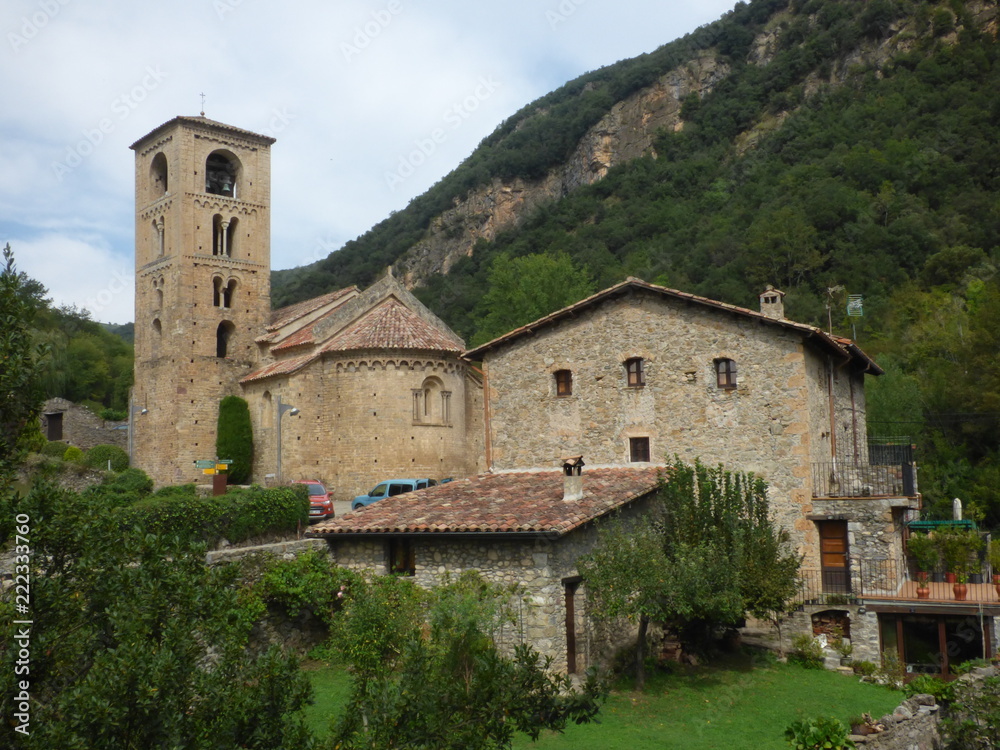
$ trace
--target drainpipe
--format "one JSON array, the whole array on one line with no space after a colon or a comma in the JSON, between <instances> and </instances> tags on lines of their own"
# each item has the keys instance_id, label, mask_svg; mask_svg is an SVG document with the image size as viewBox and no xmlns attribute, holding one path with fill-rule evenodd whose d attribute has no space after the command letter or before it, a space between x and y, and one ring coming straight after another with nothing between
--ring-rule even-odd
<instances>
[{"instance_id":1,"label":"drainpipe","mask_svg":"<svg viewBox=\"0 0 1000 750\"><path fill-rule=\"evenodd\" d=\"M482 364L484 408L484 456L487 471L492 471L493 467L492 454L492 433L488 365L484 360Z\"/></svg>"},{"instance_id":2,"label":"drainpipe","mask_svg":"<svg viewBox=\"0 0 1000 750\"><path fill-rule=\"evenodd\" d=\"M829 410L831 433L831 447L834 470L837 468L837 449L836 426L836 420L834 398L834 368L832 359L828 357L828 392Z\"/></svg>"}]
</instances>

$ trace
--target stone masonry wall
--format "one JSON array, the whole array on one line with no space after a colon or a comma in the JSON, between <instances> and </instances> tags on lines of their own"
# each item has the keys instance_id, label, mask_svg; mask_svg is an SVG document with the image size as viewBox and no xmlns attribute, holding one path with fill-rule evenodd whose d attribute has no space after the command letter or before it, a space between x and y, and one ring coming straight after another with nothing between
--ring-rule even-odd
<instances>
[{"instance_id":1,"label":"stone masonry wall","mask_svg":"<svg viewBox=\"0 0 1000 750\"><path fill-rule=\"evenodd\" d=\"M831 432L827 377L819 376L827 361L802 343L798 334L734 314L644 294L636 294L604 302L551 330L541 330L488 356L486 363L491 411L491 442L495 469L551 465L561 456L583 455L590 465L627 463L630 437L649 437L652 460L663 461L675 453L687 461L700 460L758 474L770 483L772 509L777 523L789 530L800 553L816 555L814 525L805 518L811 507L811 463L816 455L812 444ZM714 359L732 358L738 366L738 388L729 391L716 386ZM644 358L645 387L627 386L623 362L630 357ZM556 397L553 372L565 368L573 372L573 394L567 397Z\"/></svg>"},{"instance_id":2,"label":"stone masonry wall","mask_svg":"<svg viewBox=\"0 0 1000 750\"><path fill-rule=\"evenodd\" d=\"M445 358L402 352L371 352L318 360L290 377L246 384L243 395L249 402L255 437L255 479L263 483L267 475L276 473L277 455L276 399L299 408L298 415L285 414L282 423L282 479L318 479L339 500L351 500L384 479L465 477L475 472L482 442L467 424L475 418L481 425L481 416L467 414L467 406L477 406L477 397L466 390L482 390L469 375L467 365L455 357ZM429 378L441 387L434 395L434 411L427 417L414 415L414 390L420 390ZM441 391L449 393L449 414L441 414Z\"/></svg>"}]
</instances>

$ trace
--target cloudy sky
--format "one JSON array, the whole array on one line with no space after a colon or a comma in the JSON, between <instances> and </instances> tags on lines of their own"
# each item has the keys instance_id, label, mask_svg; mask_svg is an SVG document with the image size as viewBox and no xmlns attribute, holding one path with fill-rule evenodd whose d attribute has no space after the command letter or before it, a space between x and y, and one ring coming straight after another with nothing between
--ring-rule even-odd
<instances>
[{"instance_id":1,"label":"cloudy sky","mask_svg":"<svg viewBox=\"0 0 1000 750\"><path fill-rule=\"evenodd\" d=\"M651 50L722 16L735 0L507 0L501 3L460 0L174 0L154 3L131 0L4 0L0 9L0 244L11 243L19 268L45 284L54 302L88 309L96 320L120 323L133 320L133 141L176 115L197 115L203 106L207 117L278 138L272 149L272 266L286 268L314 262L402 207L459 164L501 122L524 105L584 72ZM427 139L438 129L445 133L430 150ZM411 157L422 142L426 158Z\"/></svg>"}]
</instances>

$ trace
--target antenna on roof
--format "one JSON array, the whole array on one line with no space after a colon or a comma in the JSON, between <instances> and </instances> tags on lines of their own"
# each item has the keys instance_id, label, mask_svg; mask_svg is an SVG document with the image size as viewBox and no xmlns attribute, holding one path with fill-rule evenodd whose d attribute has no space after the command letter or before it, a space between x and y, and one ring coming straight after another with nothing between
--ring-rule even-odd
<instances>
[{"instance_id":1,"label":"antenna on roof","mask_svg":"<svg viewBox=\"0 0 1000 750\"><path fill-rule=\"evenodd\" d=\"M200 116L204 117L205 115L205 103L206 95L202 92L200 95L202 101L201 106Z\"/></svg>"},{"instance_id":2,"label":"antenna on roof","mask_svg":"<svg viewBox=\"0 0 1000 750\"><path fill-rule=\"evenodd\" d=\"M832 336L832 305L833 295L844 290L843 285L835 285L837 286L827 288L826 293L827 291L828 298L826 306L828 314L828 333Z\"/></svg>"}]
</instances>

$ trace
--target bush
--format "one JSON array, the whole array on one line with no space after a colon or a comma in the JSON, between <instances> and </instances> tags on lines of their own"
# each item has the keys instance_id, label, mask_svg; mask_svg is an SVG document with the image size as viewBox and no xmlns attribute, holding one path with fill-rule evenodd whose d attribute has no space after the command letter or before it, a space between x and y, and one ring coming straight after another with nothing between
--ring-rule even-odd
<instances>
[{"instance_id":1,"label":"bush","mask_svg":"<svg viewBox=\"0 0 1000 750\"><path fill-rule=\"evenodd\" d=\"M104 444L96 446L88 451L86 455L85 464L90 468L102 470L108 470L110 460L110 471L121 472L129 467L129 457L126 451L117 446Z\"/></svg>"},{"instance_id":2,"label":"bush","mask_svg":"<svg viewBox=\"0 0 1000 750\"><path fill-rule=\"evenodd\" d=\"M865 678L872 678L878 671L878 666L872 662L863 660L853 662L851 666L855 674Z\"/></svg>"},{"instance_id":3,"label":"bush","mask_svg":"<svg viewBox=\"0 0 1000 750\"><path fill-rule=\"evenodd\" d=\"M785 737L789 744L797 750L837 750L856 747L854 743L848 739L849 728L838 719L827 717L818 717L810 719L802 719L794 721L785 731Z\"/></svg>"},{"instance_id":4,"label":"bush","mask_svg":"<svg viewBox=\"0 0 1000 750\"><path fill-rule=\"evenodd\" d=\"M793 650L789 657L789 661L800 665L808 669L822 669L824 665L824 657L822 647L816 639L807 634L799 634L792 639Z\"/></svg>"},{"instance_id":5,"label":"bush","mask_svg":"<svg viewBox=\"0 0 1000 750\"><path fill-rule=\"evenodd\" d=\"M48 441L42 448L40 452L41 454L49 457L62 459L67 449L67 444L59 441Z\"/></svg>"},{"instance_id":6,"label":"bush","mask_svg":"<svg viewBox=\"0 0 1000 750\"><path fill-rule=\"evenodd\" d=\"M110 408L101 409L99 416L104 420L109 421L125 421L128 417L128 412L124 410L118 410Z\"/></svg>"},{"instance_id":7,"label":"bush","mask_svg":"<svg viewBox=\"0 0 1000 750\"><path fill-rule=\"evenodd\" d=\"M138 493L140 495L147 495L153 491L153 481L145 472L137 468L129 468L107 479L102 485L110 491Z\"/></svg>"},{"instance_id":8,"label":"bush","mask_svg":"<svg viewBox=\"0 0 1000 750\"><path fill-rule=\"evenodd\" d=\"M267 564L256 589L266 603L280 605L289 616L295 617L304 609L310 611L328 626L332 625L333 617L343 607L344 593L360 580L356 574L346 569L337 567L330 556L316 551L310 551L291 560L274 560Z\"/></svg>"},{"instance_id":9,"label":"bush","mask_svg":"<svg viewBox=\"0 0 1000 750\"><path fill-rule=\"evenodd\" d=\"M150 496L120 511L120 522L124 528L140 528L149 533L168 534L213 545L224 538L233 543L270 533L286 533L308 524L309 502L306 487L244 490L236 490L222 496L197 498L193 484L178 487L164 488Z\"/></svg>"},{"instance_id":10,"label":"bush","mask_svg":"<svg viewBox=\"0 0 1000 750\"><path fill-rule=\"evenodd\" d=\"M85 456L82 450L75 446L70 446L64 450L62 457L64 461L81 464L83 464L85 460Z\"/></svg>"},{"instance_id":11,"label":"bush","mask_svg":"<svg viewBox=\"0 0 1000 750\"><path fill-rule=\"evenodd\" d=\"M949 682L935 676L921 673L904 686L904 691L908 698L918 694L928 694L934 696L938 703L954 700L955 686L953 682Z\"/></svg>"},{"instance_id":12,"label":"bush","mask_svg":"<svg viewBox=\"0 0 1000 750\"><path fill-rule=\"evenodd\" d=\"M244 484L250 480L253 460L253 432L247 401L237 396L227 396L220 401L217 428L216 453L218 458L233 460L229 466L227 482L231 484Z\"/></svg>"}]
</instances>

